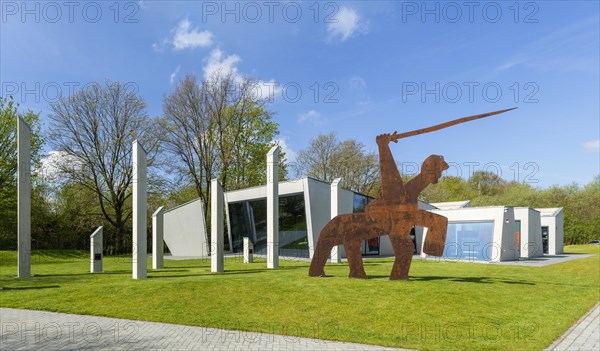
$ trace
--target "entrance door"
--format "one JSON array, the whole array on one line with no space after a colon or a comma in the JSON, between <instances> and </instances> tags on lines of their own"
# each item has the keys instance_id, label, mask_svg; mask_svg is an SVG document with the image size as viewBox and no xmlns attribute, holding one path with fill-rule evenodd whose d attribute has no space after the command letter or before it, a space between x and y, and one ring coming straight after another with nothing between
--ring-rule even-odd
<instances>
[{"instance_id":1,"label":"entrance door","mask_svg":"<svg viewBox=\"0 0 600 351\"><path fill-rule=\"evenodd\" d=\"M549 240L549 227L547 226L542 226L542 234L543 252L544 254L548 254L549 252L549 244L548 246Z\"/></svg>"},{"instance_id":2,"label":"entrance door","mask_svg":"<svg viewBox=\"0 0 600 351\"><path fill-rule=\"evenodd\" d=\"M516 239L515 243L516 251L516 259L520 258L521 254L521 221L519 220L515 220L516 231L515 234Z\"/></svg>"}]
</instances>

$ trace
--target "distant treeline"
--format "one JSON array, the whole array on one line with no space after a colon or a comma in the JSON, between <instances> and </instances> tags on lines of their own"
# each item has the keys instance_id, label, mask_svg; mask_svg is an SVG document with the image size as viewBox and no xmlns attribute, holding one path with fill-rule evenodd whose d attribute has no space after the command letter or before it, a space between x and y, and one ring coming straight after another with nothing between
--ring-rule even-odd
<instances>
[{"instance_id":1,"label":"distant treeline","mask_svg":"<svg viewBox=\"0 0 600 351\"><path fill-rule=\"evenodd\" d=\"M539 208L560 207L564 208L564 241L566 245L587 243L592 240L600 239L600 176L596 176L591 182L582 187L575 183L564 186L553 186L543 189L536 188L527 183L508 182L492 173L484 172L475 172L468 181L455 177L444 177L438 184L430 186L422 194L422 200L429 202L435 202L471 200L471 206L494 206L498 205Z\"/></svg>"}]
</instances>

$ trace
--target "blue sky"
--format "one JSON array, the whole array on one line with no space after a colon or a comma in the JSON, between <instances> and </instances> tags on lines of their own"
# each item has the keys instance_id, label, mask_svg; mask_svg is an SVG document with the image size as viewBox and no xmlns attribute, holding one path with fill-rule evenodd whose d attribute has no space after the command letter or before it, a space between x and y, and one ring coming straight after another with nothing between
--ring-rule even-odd
<instances>
[{"instance_id":1,"label":"blue sky","mask_svg":"<svg viewBox=\"0 0 600 351\"><path fill-rule=\"evenodd\" d=\"M0 94L12 94L22 107L39 111L46 121L49 101L85 84L110 80L130 82L147 101L149 115L161 115L163 98L185 74L204 75L217 68L258 79L265 89L273 88L273 102L268 106L280 128L279 138L291 157L320 133L336 132L341 139L356 138L375 152L375 135L386 132L413 130L464 116L513 107L520 108L502 115L403 140L391 147L396 159L408 174L429 154L442 154L452 166L448 174L468 177L472 170L486 169L501 174L504 179L525 181L539 187L576 182L584 185L600 172L600 71L600 10L598 1L474 2L416 2L408 1L319 2L143 1L51 2L1 1L0 6Z\"/></svg>"}]
</instances>

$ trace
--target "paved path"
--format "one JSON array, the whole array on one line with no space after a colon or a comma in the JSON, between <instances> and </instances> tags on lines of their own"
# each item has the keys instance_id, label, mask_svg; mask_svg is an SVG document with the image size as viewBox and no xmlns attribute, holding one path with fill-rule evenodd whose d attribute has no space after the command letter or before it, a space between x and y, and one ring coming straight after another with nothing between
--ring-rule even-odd
<instances>
[{"instance_id":1,"label":"paved path","mask_svg":"<svg viewBox=\"0 0 600 351\"><path fill-rule=\"evenodd\" d=\"M589 351L600 350L600 301L593 308L577 321L574 325L569 328L565 334L546 349L548 351L560 350Z\"/></svg>"},{"instance_id":2,"label":"paved path","mask_svg":"<svg viewBox=\"0 0 600 351\"><path fill-rule=\"evenodd\" d=\"M0 308L0 350L143 350L325 350L400 350L369 345L355 344L279 335L187 326L82 315L4 308ZM600 350L600 301L567 331L564 335L546 349L554 351L564 350L585 351Z\"/></svg>"},{"instance_id":3,"label":"paved path","mask_svg":"<svg viewBox=\"0 0 600 351\"><path fill-rule=\"evenodd\" d=\"M400 350L367 345L345 343L278 335L187 326L101 317L5 308L0 308L0 350L7 350L214 350L370 350Z\"/></svg>"}]
</instances>

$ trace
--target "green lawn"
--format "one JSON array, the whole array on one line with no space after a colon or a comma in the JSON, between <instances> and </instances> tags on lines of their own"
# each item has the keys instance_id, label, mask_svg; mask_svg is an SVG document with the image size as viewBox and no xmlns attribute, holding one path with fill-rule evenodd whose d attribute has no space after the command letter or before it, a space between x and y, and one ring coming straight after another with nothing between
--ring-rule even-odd
<instances>
[{"instance_id":1,"label":"green lawn","mask_svg":"<svg viewBox=\"0 0 600 351\"><path fill-rule=\"evenodd\" d=\"M131 279L131 260L126 257L109 257L104 260L104 274L89 274L89 256L84 252L67 253L35 252L32 257L32 279L16 279L16 252L0 252L0 306L64 312L191 325L255 331L426 350L458 349L481 350L540 350L547 346L600 299L600 245L567 247L568 252L591 253L595 256L546 267L527 267L486 264L421 261L413 261L409 282L387 280L392 259L373 259L364 261L369 280L347 279L348 265L328 265L326 270L331 278L308 278L308 262L281 261L282 269L266 270L266 261L258 259L252 264L243 264L239 259L229 258L225 260L225 274L211 274L209 260L165 261L167 268L157 271L149 270L149 279L135 281Z\"/></svg>"}]
</instances>

